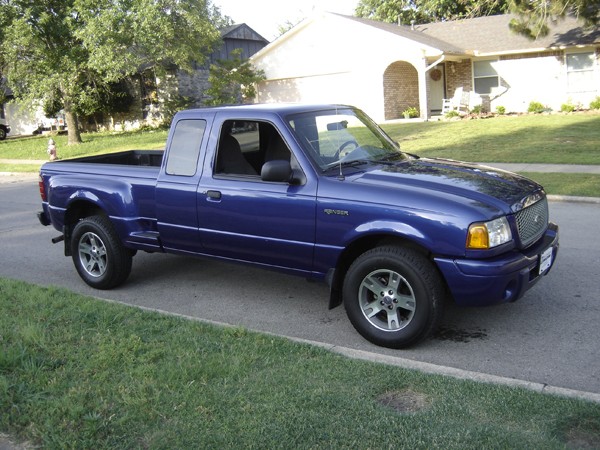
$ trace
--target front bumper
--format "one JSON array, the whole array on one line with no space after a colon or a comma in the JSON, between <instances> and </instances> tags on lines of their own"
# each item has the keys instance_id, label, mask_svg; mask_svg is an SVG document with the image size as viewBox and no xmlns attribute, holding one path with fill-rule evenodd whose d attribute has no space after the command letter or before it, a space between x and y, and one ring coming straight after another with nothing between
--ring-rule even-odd
<instances>
[{"instance_id":1,"label":"front bumper","mask_svg":"<svg viewBox=\"0 0 600 450\"><path fill-rule=\"evenodd\" d=\"M483 306L516 301L521 297L543 277L548 274L555 262L559 247L559 234L557 224L550 223L548 229L542 239L538 243L522 252L514 251L486 260L435 258L435 262L442 273L456 303L462 306ZM540 264L545 251L551 248L552 255L551 264L540 273Z\"/></svg>"}]
</instances>

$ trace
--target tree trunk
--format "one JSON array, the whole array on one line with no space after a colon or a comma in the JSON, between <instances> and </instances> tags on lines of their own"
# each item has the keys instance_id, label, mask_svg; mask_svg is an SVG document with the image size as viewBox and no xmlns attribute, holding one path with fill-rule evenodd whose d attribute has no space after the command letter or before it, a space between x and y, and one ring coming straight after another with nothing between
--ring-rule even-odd
<instances>
[{"instance_id":1,"label":"tree trunk","mask_svg":"<svg viewBox=\"0 0 600 450\"><path fill-rule=\"evenodd\" d=\"M77 145L82 143L81 132L80 134L79 126L78 117L76 113L72 111L71 106L69 102L65 101L64 109L65 113L65 117L68 130L68 145Z\"/></svg>"}]
</instances>

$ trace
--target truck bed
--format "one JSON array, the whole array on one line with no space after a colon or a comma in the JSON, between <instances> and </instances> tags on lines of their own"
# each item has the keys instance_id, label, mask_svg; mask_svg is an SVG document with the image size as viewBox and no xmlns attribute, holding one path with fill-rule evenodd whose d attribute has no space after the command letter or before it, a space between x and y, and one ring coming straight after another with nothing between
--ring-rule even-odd
<instances>
[{"instance_id":1,"label":"truck bed","mask_svg":"<svg viewBox=\"0 0 600 450\"><path fill-rule=\"evenodd\" d=\"M129 166L140 166L161 167L164 151L165 150L131 150L121 152L105 154L69 159L68 162L80 163L99 164L124 165Z\"/></svg>"}]
</instances>

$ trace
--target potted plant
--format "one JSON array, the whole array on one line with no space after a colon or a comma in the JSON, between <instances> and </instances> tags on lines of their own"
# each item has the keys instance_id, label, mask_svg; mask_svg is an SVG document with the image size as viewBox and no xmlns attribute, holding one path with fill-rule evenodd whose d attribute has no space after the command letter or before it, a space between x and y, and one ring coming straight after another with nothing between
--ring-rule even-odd
<instances>
[{"instance_id":1,"label":"potted plant","mask_svg":"<svg viewBox=\"0 0 600 450\"><path fill-rule=\"evenodd\" d=\"M403 114L403 115L405 119L414 118L420 117L419 116L419 112L417 108L415 107L409 107L401 113Z\"/></svg>"}]
</instances>

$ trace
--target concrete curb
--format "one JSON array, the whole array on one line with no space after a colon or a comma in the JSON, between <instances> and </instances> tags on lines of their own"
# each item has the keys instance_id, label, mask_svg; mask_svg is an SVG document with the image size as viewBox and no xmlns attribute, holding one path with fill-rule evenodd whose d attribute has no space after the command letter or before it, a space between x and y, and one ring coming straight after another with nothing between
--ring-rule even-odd
<instances>
[{"instance_id":1,"label":"concrete curb","mask_svg":"<svg viewBox=\"0 0 600 450\"><path fill-rule=\"evenodd\" d=\"M547 384L499 376L417 361L395 356L385 355L305 339L286 336L260 330L246 328L248 331L274 336L298 343L314 346L353 359L382 364L413 370L428 374L446 376L462 380L526 389L539 393L583 400L600 404L600 393L595 393L552 386ZM99 297L93 297L99 300L166 315L227 328L237 327L235 325L152 308Z\"/></svg>"}]
</instances>

